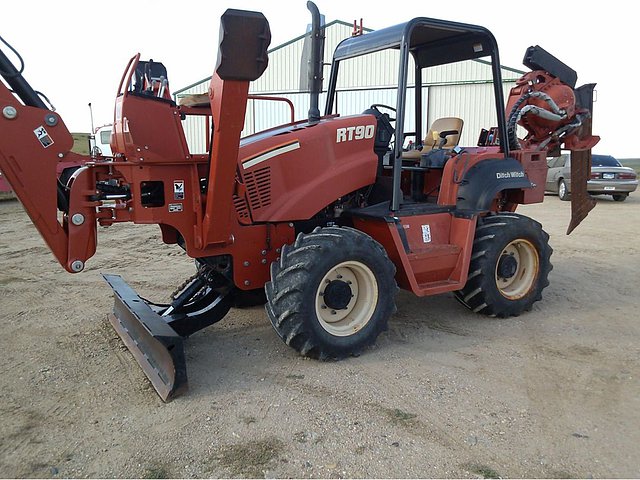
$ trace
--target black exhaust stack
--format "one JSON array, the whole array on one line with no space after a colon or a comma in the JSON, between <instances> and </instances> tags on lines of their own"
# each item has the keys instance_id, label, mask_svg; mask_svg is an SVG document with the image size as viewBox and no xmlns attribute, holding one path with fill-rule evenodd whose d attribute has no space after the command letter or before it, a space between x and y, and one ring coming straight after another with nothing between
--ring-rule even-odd
<instances>
[{"instance_id":1,"label":"black exhaust stack","mask_svg":"<svg viewBox=\"0 0 640 480\"><path fill-rule=\"evenodd\" d=\"M324 58L324 28L321 28L321 19L318 7L311 1L307 1L307 7L312 15L312 21L311 38L312 42L311 51L311 60L310 58L311 67L308 71L309 76L310 94L310 108L308 114L308 119L310 123L316 123L320 120L319 101L319 96L322 91Z\"/></svg>"}]
</instances>

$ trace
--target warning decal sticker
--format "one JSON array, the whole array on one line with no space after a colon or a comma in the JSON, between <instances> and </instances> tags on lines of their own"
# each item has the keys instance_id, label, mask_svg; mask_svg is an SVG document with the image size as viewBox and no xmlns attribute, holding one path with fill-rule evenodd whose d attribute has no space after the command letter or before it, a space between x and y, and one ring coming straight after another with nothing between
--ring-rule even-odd
<instances>
[{"instance_id":1,"label":"warning decal sticker","mask_svg":"<svg viewBox=\"0 0 640 480\"><path fill-rule=\"evenodd\" d=\"M174 191L174 200L183 200L184 198L185 193L184 184L184 180L175 180L173 181Z\"/></svg>"},{"instance_id":2,"label":"warning decal sticker","mask_svg":"<svg viewBox=\"0 0 640 480\"><path fill-rule=\"evenodd\" d=\"M432 239L431 240L431 236L430 225L422 225L422 231L423 243L430 243Z\"/></svg>"},{"instance_id":3,"label":"warning decal sticker","mask_svg":"<svg viewBox=\"0 0 640 480\"><path fill-rule=\"evenodd\" d=\"M44 148L47 148L53 144L54 142L45 129L42 125L34 130L34 133L41 144Z\"/></svg>"}]
</instances>

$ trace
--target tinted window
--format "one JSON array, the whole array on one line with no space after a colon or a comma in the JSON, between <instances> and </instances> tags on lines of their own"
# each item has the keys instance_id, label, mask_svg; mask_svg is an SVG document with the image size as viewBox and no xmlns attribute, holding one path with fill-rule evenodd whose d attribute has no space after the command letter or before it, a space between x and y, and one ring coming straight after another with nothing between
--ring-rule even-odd
<instances>
[{"instance_id":1,"label":"tinted window","mask_svg":"<svg viewBox=\"0 0 640 480\"><path fill-rule=\"evenodd\" d=\"M592 166L597 167L620 167L622 166L614 157L605 155L592 155Z\"/></svg>"}]
</instances>

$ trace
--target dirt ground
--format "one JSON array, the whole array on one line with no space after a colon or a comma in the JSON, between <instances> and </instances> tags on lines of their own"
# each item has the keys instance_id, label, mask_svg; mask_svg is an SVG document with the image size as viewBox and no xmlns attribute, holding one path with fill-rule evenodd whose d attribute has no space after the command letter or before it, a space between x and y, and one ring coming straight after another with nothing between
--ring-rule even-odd
<instances>
[{"instance_id":1,"label":"dirt ground","mask_svg":"<svg viewBox=\"0 0 640 480\"><path fill-rule=\"evenodd\" d=\"M621 204L605 197L572 236L565 236L570 204L548 196L543 203L518 210L542 222L553 246L551 285L533 311L514 319L493 319L475 315L458 304L451 294L422 299L401 291L398 310L376 345L357 358L327 363L304 359L278 339L261 307L232 311L222 322L192 336L186 343L190 392L164 405L107 322L113 296L99 273L119 273L145 297L162 301L194 268L177 247L163 246L156 226L116 226L100 231L98 252L82 274L68 275L55 261L17 201L0 202L0 301L2 316L0 394L0 477L325 477L453 477L476 478L519 477L640 477L640 314L640 197L637 193Z\"/></svg>"}]
</instances>

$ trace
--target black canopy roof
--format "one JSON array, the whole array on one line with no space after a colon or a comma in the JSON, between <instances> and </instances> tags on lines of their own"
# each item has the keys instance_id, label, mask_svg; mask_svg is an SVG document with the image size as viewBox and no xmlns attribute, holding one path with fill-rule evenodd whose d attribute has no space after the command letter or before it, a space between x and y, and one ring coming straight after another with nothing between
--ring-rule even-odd
<instances>
[{"instance_id":1,"label":"black canopy roof","mask_svg":"<svg viewBox=\"0 0 640 480\"><path fill-rule=\"evenodd\" d=\"M404 23L371 32L364 35L348 38L341 42L336 49L334 55L334 60L338 61L387 49L400 49L405 42L421 68L489 56L494 56L493 61L499 64L497 43L490 31L483 27L479 26L423 17L418 17Z\"/></svg>"}]
</instances>

